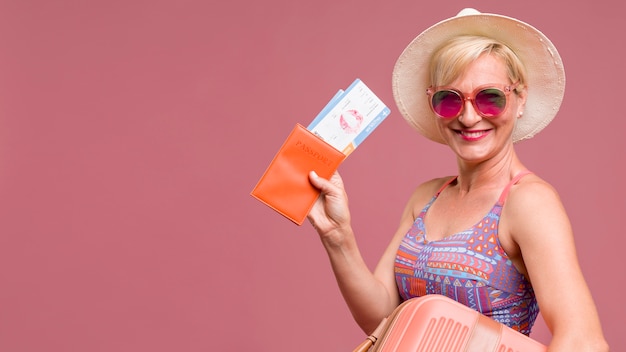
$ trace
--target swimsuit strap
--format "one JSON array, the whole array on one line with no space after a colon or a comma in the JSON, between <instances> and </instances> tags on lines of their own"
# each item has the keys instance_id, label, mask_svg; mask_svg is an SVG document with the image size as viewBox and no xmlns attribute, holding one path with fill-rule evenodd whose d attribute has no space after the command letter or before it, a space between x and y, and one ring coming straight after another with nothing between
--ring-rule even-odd
<instances>
[{"instance_id":1,"label":"swimsuit strap","mask_svg":"<svg viewBox=\"0 0 626 352\"><path fill-rule=\"evenodd\" d=\"M503 205L507 197L511 187L515 184L518 183L521 178L533 172L526 170L517 174L507 185L502 192L502 193L498 201L498 204Z\"/></svg>"},{"instance_id":2,"label":"swimsuit strap","mask_svg":"<svg viewBox=\"0 0 626 352\"><path fill-rule=\"evenodd\" d=\"M533 172L526 170L517 174L506 186L502 192L498 200L498 204L503 205L507 197L511 187L515 184L518 183L521 178ZM439 196L442 191L450 184L456 180L459 176L454 176L443 184L440 188L435 195L435 198Z\"/></svg>"},{"instance_id":3,"label":"swimsuit strap","mask_svg":"<svg viewBox=\"0 0 626 352\"><path fill-rule=\"evenodd\" d=\"M458 176L454 176L442 185L440 189L439 189L435 195L435 197L438 197L440 194L447 186L458 178Z\"/></svg>"}]
</instances>

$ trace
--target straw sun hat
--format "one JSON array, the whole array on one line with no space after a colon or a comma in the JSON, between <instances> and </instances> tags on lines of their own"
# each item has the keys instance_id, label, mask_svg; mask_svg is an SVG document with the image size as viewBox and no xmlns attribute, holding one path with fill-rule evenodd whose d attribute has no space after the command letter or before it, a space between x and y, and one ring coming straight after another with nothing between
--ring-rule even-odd
<instances>
[{"instance_id":1,"label":"straw sun hat","mask_svg":"<svg viewBox=\"0 0 626 352\"><path fill-rule=\"evenodd\" d=\"M439 143L445 143L436 126L436 118L429 105L426 90L430 85L429 65L432 54L446 41L460 35L475 35L488 37L497 40L512 49L524 64L527 72L527 99L523 117L518 119L512 135L513 142L531 138L550 123L558 111L563 98L565 86L565 74L561 58L556 48L546 36L535 28L528 24L513 18L495 14L481 13L474 9L464 9L454 17L441 21L422 32L406 47L395 64L392 77L393 95L400 112L407 121L424 136Z\"/></svg>"}]
</instances>

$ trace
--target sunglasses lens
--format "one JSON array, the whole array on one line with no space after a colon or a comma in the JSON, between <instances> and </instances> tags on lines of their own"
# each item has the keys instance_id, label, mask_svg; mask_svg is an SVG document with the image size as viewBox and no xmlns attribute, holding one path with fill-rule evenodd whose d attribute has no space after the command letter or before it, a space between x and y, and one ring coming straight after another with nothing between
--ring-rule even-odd
<instances>
[{"instance_id":1,"label":"sunglasses lens","mask_svg":"<svg viewBox=\"0 0 626 352\"><path fill-rule=\"evenodd\" d=\"M476 94L474 101L477 109L481 115L488 117L492 117L500 115L504 111L506 104L506 97L504 93L500 90L496 88L491 88L482 90Z\"/></svg>"},{"instance_id":2,"label":"sunglasses lens","mask_svg":"<svg viewBox=\"0 0 626 352\"><path fill-rule=\"evenodd\" d=\"M456 92L449 90L441 90L434 93L431 98L432 108L435 113L439 116L443 118L452 118L458 115L462 108L463 104L462 98Z\"/></svg>"}]
</instances>

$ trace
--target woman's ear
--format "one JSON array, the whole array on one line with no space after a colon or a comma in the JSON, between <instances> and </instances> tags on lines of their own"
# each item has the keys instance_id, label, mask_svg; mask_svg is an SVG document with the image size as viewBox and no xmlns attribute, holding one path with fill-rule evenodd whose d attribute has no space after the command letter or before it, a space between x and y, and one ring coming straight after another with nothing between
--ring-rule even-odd
<instances>
[{"instance_id":1,"label":"woman's ear","mask_svg":"<svg viewBox=\"0 0 626 352\"><path fill-rule=\"evenodd\" d=\"M518 92L516 92L517 100L517 112L516 114L517 118L522 118L524 112L527 95L527 92L526 87Z\"/></svg>"}]
</instances>

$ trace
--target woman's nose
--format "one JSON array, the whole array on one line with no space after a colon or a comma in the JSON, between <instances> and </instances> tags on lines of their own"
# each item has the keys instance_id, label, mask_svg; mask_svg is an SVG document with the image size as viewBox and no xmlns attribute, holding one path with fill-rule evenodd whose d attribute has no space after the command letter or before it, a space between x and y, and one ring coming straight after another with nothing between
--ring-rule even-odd
<instances>
[{"instance_id":1,"label":"woman's nose","mask_svg":"<svg viewBox=\"0 0 626 352\"><path fill-rule=\"evenodd\" d=\"M471 127L482 120L482 118L475 109L475 108L470 99L466 99L464 102L464 108L460 115L458 119L460 123L467 127Z\"/></svg>"}]
</instances>

